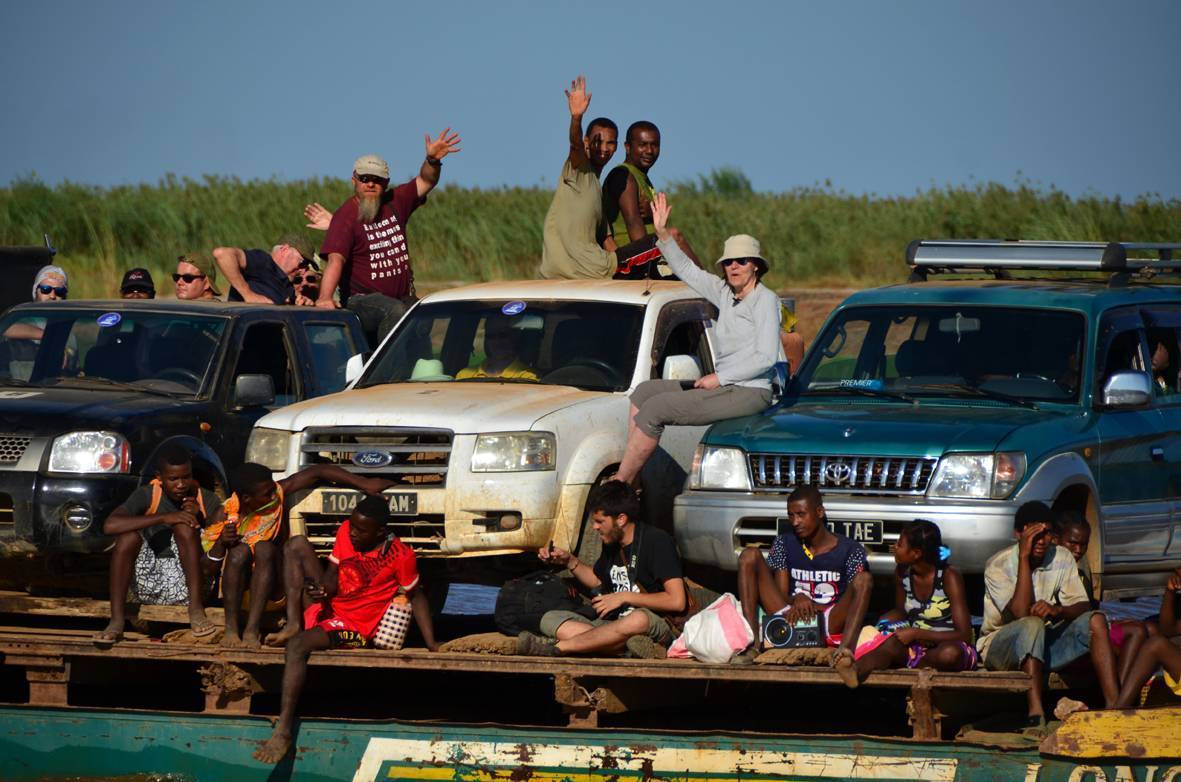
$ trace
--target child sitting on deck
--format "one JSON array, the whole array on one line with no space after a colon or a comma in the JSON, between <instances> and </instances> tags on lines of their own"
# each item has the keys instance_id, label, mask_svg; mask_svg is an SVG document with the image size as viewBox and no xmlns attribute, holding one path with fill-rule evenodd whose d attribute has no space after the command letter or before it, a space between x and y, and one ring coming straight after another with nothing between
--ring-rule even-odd
<instances>
[{"instance_id":1,"label":"child sitting on deck","mask_svg":"<svg viewBox=\"0 0 1181 782\"><path fill-rule=\"evenodd\" d=\"M276 482L267 468L256 463L243 463L232 473L231 484L235 493L227 500L222 510L202 534L202 546L205 552L202 567L208 575L222 574L222 592L225 614L225 635L222 642L226 647L260 647L260 623L268 598L281 596L281 588L273 595L280 552L286 534L287 496L322 483L331 483L356 489L365 493L376 494L393 485L392 481L355 475L335 465L313 465ZM250 596L246 626L241 630L240 611L248 580Z\"/></svg>"},{"instance_id":2,"label":"child sitting on deck","mask_svg":"<svg viewBox=\"0 0 1181 782\"><path fill-rule=\"evenodd\" d=\"M788 497L787 508L792 531L776 538L767 557L757 548L746 548L739 557L738 570L739 597L744 615L757 640L760 634L756 611L761 606L769 614L783 614L789 622L805 621L820 617L828 646L837 648L832 662L848 657L852 661L852 649L863 622L872 588L872 578L867 568L867 557L864 547L843 535L829 531L821 493L813 485L798 486ZM735 663L752 663L758 640L752 647L733 659Z\"/></svg>"},{"instance_id":3,"label":"child sitting on deck","mask_svg":"<svg viewBox=\"0 0 1181 782\"><path fill-rule=\"evenodd\" d=\"M1121 680L1122 686L1115 706L1122 709L1133 708L1137 705L1137 698L1142 687L1159 667L1163 667L1164 681L1176 696L1181 696L1181 648L1177 645L1181 635L1181 568L1177 568L1169 577L1162 597L1159 621L1159 633L1148 639L1137 654L1126 676Z\"/></svg>"},{"instance_id":4,"label":"child sitting on deck","mask_svg":"<svg viewBox=\"0 0 1181 782\"><path fill-rule=\"evenodd\" d=\"M976 668L978 657L972 644L973 634L963 579L958 570L946 563L951 553L942 546L941 534L938 526L928 520L917 520L903 527L894 548L896 607L884 615L882 621L889 629L857 651L856 663L843 657L837 663L837 671L848 687L856 687L871 671L899 667L915 668L927 667L942 671L966 671Z\"/></svg>"},{"instance_id":5,"label":"child sitting on deck","mask_svg":"<svg viewBox=\"0 0 1181 782\"><path fill-rule=\"evenodd\" d=\"M1074 509L1059 512L1057 520L1057 542L1071 553L1078 567L1079 574L1092 609L1099 609L1100 602L1095 597L1092 590L1092 578L1086 557L1091 536L1091 528L1082 514ZM1134 660L1148 635L1148 629L1144 623L1133 619L1125 619L1109 623L1109 637L1116 656L1120 683L1126 680Z\"/></svg>"},{"instance_id":6,"label":"child sitting on deck","mask_svg":"<svg viewBox=\"0 0 1181 782\"><path fill-rule=\"evenodd\" d=\"M1029 674L1033 683L1027 693L1028 715L1023 727L1039 733L1045 726L1043 695L1048 671L1059 671L1077 659L1088 655L1101 685L1107 707L1113 706L1118 694L1114 656L1109 639L1106 618L1102 613L1092 611L1071 552L1053 543L1053 512L1042 502L1028 502L1018 508L1013 520L1017 543L989 558L985 570L986 592L983 623L977 647L985 667L990 670L1021 670Z\"/></svg>"},{"instance_id":7,"label":"child sitting on deck","mask_svg":"<svg viewBox=\"0 0 1181 782\"><path fill-rule=\"evenodd\" d=\"M106 646L122 640L126 618L126 601L130 587L139 603L151 605L188 605L189 620L194 638L211 636L217 629L205 614L202 591L200 531L208 518L220 511L220 502L214 494L198 485L193 475L191 454L178 444L162 447L156 463L156 475L149 484L138 488L104 521L103 532L115 537L110 570L111 621L106 628L94 636L94 643Z\"/></svg>"},{"instance_id":8,"label":"child sitting on deck","mask_svg":"<svg viewBox=\"0 0 1181 782\"><path fill-rule=\"evenodd\" d=\"M291 750L296 708L303 688L310 654L317 650L365 647L369 645L387 608L400 591L408 596L415 621L429 650L437 650L428 601L419 586L416 558L412 549L386 530L390 512L385 497L367 496L359 502L347 521L339 527L327 567L322 565L309 540L303 536L292 537L284 547L284 580L289 621L281 632L266 637L267 645L287 646L282 685L280 715L272 735L253 755L264 763L277 763ZM305 591L310 603L301 616L302 599Z\"/></svg>"}]
</instances>

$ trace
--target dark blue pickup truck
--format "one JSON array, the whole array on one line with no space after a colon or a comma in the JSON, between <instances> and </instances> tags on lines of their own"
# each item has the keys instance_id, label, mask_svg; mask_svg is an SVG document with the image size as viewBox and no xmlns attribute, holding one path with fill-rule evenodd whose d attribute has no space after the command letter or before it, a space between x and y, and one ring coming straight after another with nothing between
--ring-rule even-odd
<instances>
[{"instance_id":1,"label":"dark blue pickup truck","mask_svg":"<svg viewBox=\"0 0 1181 782\"><path fill-rule=\"evenodd\" d=\"M62 552L99 552L110 542L101 532L103 520L151 471L156 451L167 442L179 441L196 453L204 484L224 484L225 474L243 460L249 432L256 419L281 406L343 389L347 359L367 349L357 317L346 310L155 300L133 301L75 301L17 305L0 317L0 557L28 558Z\"/></svg>"}]
</instances>

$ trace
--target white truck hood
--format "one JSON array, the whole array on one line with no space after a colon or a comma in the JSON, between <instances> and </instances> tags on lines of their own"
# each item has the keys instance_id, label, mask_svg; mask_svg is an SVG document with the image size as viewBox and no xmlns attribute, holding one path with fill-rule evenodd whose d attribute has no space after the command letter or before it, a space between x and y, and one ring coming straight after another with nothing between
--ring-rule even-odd
<instances>
[{"instance_id":1,"label":"white truck hood","mask_svg":"<svg viewBox=\"0 0 1181 782\"><path fill-rule=\"evenodd\" d=\"M560 409L582 402L609 396L606 392L583 391L573 387L516 383L480 382L414 382L382 385L346 391L291 405L268 414L256 423L257 427L298 432L310 427L355 426L444 428L459 434L473 434L492 431L527 431L536 420Z\"/></svg>"}]
</instances>

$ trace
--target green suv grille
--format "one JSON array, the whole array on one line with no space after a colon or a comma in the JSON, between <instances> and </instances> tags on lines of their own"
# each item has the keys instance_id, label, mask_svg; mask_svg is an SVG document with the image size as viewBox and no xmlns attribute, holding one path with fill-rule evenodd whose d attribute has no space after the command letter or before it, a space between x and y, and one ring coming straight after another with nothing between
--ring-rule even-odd
<instances>
[{"instance_id":1,"label":"green suv grille","mask_svg":"<svg viewBox=\"0 0 1181 782\"><path fill-rule=\"evenodd\" d=\"M868 494L923 494L939 460L925 457L885 457L842 455L750 454L750 468L756 490L789 492L797 486L809 484L831 491Z\"/></svg>"}]
</instances>

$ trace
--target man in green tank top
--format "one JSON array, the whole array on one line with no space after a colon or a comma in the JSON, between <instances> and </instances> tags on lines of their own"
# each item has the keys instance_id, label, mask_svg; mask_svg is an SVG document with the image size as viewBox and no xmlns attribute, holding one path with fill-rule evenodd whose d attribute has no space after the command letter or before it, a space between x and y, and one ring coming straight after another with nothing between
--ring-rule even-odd
<instances>
[{"instance_id":1,"label":"man in green tank top","mask_svg":"<svg viewBox=\"0 0 1181 782\"><path fill-rule=\"evenodd\" d=\"M660 130L650 121L637 121L628 128L625 144L626 160L610 172L603 184L603 246L616 248L618 263L615 278L636 278L661 277L656 264L664 259L656 247L652 219L652 202L655 196L655 189L647 174L660 156ZM684 251L696 262L696 256L681 235L677 233L675 238Z\"/></svg>"}]
</instances>

